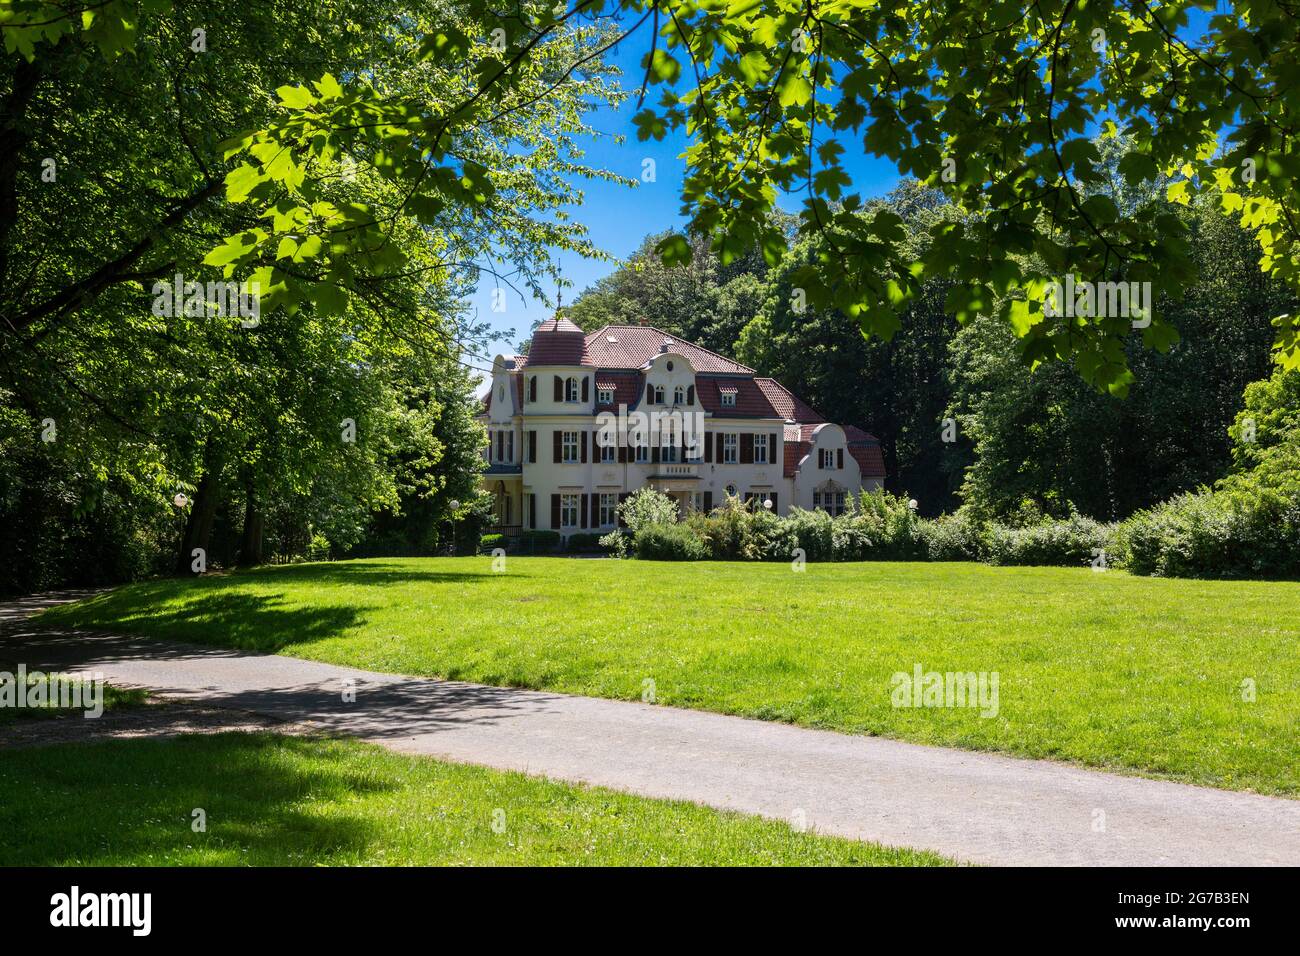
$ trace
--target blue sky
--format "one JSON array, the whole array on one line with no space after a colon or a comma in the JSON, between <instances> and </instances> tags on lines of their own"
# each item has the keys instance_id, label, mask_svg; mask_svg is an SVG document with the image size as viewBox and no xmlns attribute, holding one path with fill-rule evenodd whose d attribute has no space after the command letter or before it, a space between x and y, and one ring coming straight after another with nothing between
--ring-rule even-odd
<instances>
[{"instance_id":1,"label":"blue sky","mask_svg":"<svg viewBox=\"0 0 1300 956\"><path fill-rule=\"evenodd\" d=\"M587 141L586 163L639 181L635 189L602 181L582 181L578 184L585 194L583 205L570 209L573 219L586 225L594 245L617 257L626 257L636 249L647 234L683 225L679 197L685 166L681 157L687 142L681 130L660 141L639 142L631 119L638 109L633 95L617 110L606 108L590 115L589 124L606 135ZM488 345L488 360L469 358L472 365L484 367L496 353L512 354L518 341L527 337L534 322L551 316L551 309L536 300L523 301L507 289L505 313L492 312L492 293L497 284L492 276L484 274L469 302L477 321L487 321L499 337ZM885 194L898 182L899 174L892 164L854 151L846 140L845 168L854 179L854 186L865 198ZM565 290L564 302L571 302L588 286L617 267L614 263L589 259L563 251L556 256L573 287ZM639 63L650 42L649 27L645 27L621 43L611 61L623 71L622 84L634 93L639 89L643 71ZM642 164L647 157L655 160L655 183L641 182ZM651 87L646 101L656 101L660 91ZM797 197L781 204L790 209L798 208ZM626 136L623 145L615 144L613 133Z\"/></svg>"}]
</instances>

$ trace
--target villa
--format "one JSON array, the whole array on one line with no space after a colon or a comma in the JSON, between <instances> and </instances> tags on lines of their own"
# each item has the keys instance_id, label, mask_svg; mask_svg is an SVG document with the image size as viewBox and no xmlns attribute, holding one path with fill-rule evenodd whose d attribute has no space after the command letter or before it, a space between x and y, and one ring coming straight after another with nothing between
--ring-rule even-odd
<instances>
[{"instance_id":1,"label":"villa","mask_svg":"<svg viewBox=\"0 0 1300 956\"><path fill-rule=\"evenodd\" d=\"M526 356L496 356L481 416L489 435L484 486L496 499L496 521L503 532L546 528L563 533L602 532L618 527L617 504L647 484L677 499L682 510L711 510L729 495L783 515L793 506L838 514L858 491L881 488L885 471L879 440L859 428L830 423L774 379L757 376L752 369L648 325L609 326L588 334L566 318L544 321L535 331Z\"/></svg>"}]
</instances>

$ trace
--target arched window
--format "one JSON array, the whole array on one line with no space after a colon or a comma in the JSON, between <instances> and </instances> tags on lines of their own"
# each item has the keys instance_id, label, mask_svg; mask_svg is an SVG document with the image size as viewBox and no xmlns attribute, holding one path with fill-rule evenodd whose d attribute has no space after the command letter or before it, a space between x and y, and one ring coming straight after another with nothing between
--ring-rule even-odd
<instances>
[{"instance_id":1,"label":"arched window","mask_svg":"<svg viewBox=\"0 0 1300 956\"><path fill-rule=\"evenodd\" d=\"M682 386L676 386L674 394L674 404L679 405L685 405L685 388Z\"/></svg>"},{"instance_id":2,"label":"arched window","mask_svg":"<svg viewBox=\"0 0 1300 956\"><path fill-rule=\"evenodd\" d=\"M579 402L579 386L578 379L574 377L570 377L566 380L565 387L565 402Z\"/></svg>"}]
</instances>

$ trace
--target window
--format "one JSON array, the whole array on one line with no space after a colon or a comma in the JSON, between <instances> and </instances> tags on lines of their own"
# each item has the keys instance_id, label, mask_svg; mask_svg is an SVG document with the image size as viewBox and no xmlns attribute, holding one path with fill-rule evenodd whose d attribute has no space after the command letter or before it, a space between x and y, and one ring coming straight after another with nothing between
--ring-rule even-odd
<instances>
[{"instance_id":1,"label":"window","mask_svg":"<svg viewBox=\"0 0 1300 956\"><path fill-rule=\"evenodd\" d=\"M613 403L614 399L614 390L611 388L599 387L597 390L597 400L599 404L609 405Z\"/></svg>"},{"instance_id":2,"label":"window","mask_svg":"<svg viewBox=\"0 0 1300 956\"><path fill-rule=\"evenodd\" d=\"M527 401L534 404L537 400L537 376L530 376L528 388Z\"/></svg>"},{"instance_id":3,"label":"window","mask_svg":"<svg viewBox=\"0 0 1300 956\"><path fill-rule=\"evenodd\" d=\"M665 404L665 392L663 386L653 386L653 400L652 404Z\"/></svg>"},{"instance_id":4,"label":"window","mask_svg":"<svg viewBox=\"0 0 1300 956\"><path fill-rule=\"evenodd\" d=\"M561 498L561 528L573 528L578 526L579 518L580 496L575 494L563 494Z\"/></svg>"},{"instance_id":5,"label":"window","mask_svg":"<svg viewBox=\"0 0 1300 956\"><path fill-rule=\"evenodd\" d=\"M599 461L603 463L612 463L616 461L616 446L611 443L600 445L599 453Z\"/></svg>"},{"instance_id":6,"label":"window","mask_svg":"<svg viewBox=\"0 0 1300 956\"><path fill-rule=\"evenodd\" d=\"M722 407L734 407L736 400L736 391L720 391L721 403Z\"/></svg>"},{"instance_id":7,"label":"window","mask_svg":"<svg viewBox=\"0 0 1300 956\"><path fill-rule=\"evenodd\" d=\"M615 525L617 520L616 508L617 506L617 494L605 494L603 493L599 495L599 523L602 527Z\"/></svg>"},{"instance_id":8,"label":"window","mask_svg":"<svg viewBox=\"0 0 1300 956\"><path fill-rule=\"evenodd\" d=\"M686 397L685 388L682 386L676 386L674 393L674 404L679 405L684 405Z\"/></svg>"},{"instance_id":9,"label":"window","mask_svg":"<svg viewBox=\"0 0 1300 956\"><path fill-rule=\"evenodd\" d=\"M501 460L505 463L514 463L514 433L512 430L504 432L504 441L505 439L504 454Z\"/></svg>"},{"instance_id":10,"label":"window","mask_svg":"<svg viewBox=\"0 0 1300 956\"><path fill-rule=\"evenodd\" d=\"M768 449L769 436L766 434L756 434L754 437L754 464L766 464L769 462Z\"/></svg>"},{"instance_id":11,"label":"window","mask_svg":"<svg viewBox=\"0 0 1300 956\"><path fill-rule=\"evenodd\" d=\"M692 462L697 462L701 461L703 454L703 444L706 436L695 433L689 433L685 441L686 451L686 460Z\"/></svg>"},{"instance_id":12,"label":"window","mask_svg":"<svg viewBox=\"0 0 1300 956\"><path fill-rule=\"evenodd\" d=\"M836 470L836 449L819 449L819 454L818 459L820 468L827 470Z\"/></svg>"},{"instance_id":13,"label":"window","mask_svg":"<svg viewBox=\"0 0 1300 956\"><path fill-rule=\"evenodd\" d=\"M635 463L647 463L649 460L649 446L645 439L643 434L639 433L635 436Z\"/></svg>"},{"instance_id":14,"label":"window","mask_svg":"<svg viewBox=\"0 0 1300 956\"><path fill-rule=\"evenodd\" d=\"M733 433L727 433L723 435L723 453L722 462L725 464L734 464L738 462L738 435Z\"/></svg>"},{"instance_id":15,"label":"window","mask_svg":"<svg viewBox=\"0 0 1300 956\"><path fill-rule=\"evenodd\" d=\"M577 377L569 377L565 383L565 401L573 403L579 402L579 383Z\"/></svg>"},{"instance_id":16,"label":"window","mask_svg":"<svg viewBox=\"0 0 1300 956\"><path fill-rule=\"evenodd\" d=\"M577 463L579 459L578 441L579 443L578 432L574 431L566 431L562 433L562 461L565 463Z\"/></svg>"},{"instance_id":17,"label":"window","mask_svg":"<svg viewBox=\"0 0 1300 956\"><path fill-rule=\"evenodd\" d=\"M837 491L814 491L814 509L822 509L832 516L837 516L845 512L845 492L841 490Z\"/></svg>"}]
</instances>

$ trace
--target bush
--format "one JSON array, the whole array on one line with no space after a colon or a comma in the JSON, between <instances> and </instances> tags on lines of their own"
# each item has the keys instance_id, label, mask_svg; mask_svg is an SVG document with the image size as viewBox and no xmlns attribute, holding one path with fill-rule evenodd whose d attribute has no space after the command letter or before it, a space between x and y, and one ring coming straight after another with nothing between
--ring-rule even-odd
<instances>
[{"instance_id":1,"label":"bush","mask_svg":"<svg viewBox=\"0 0 1300 956\"><path fill-rule=\"evenodd\" d=\"M1082 566L1090 563L1099 552L1112 551L1113 527L1078 515L1062 520L1045 519L1037 524L1024 527L1010 527L1002 525L990 525L987 533L985 560L994 565L1029 565Z\"/></svg>"},{"instance_id":2,"label":"bush","mask_svg":"<svg viewBox=\"0 0 1300 956\"><path fill-rule=\"evenodd\" d=\"M1118 527L1115 549L1120 561L1131 573L1175 577L1300 577L1300 499L1269 489L1230 485L1220 490L1184 494L1130 517Z\"/></svg>"},{"instance_id":3,"label":"bush","mask_svg":"<svg viewBox=\"0 0 1300 956\"><path fill-rule=\"evenodd\" d=\"M520 552L528 554L538 554L554 552L558 550L561 542L561 536L559 532L551 530L529 530L522 533L520 537Z\"/></svg>"},{"instance_id":4,"label":"bush","mask_svg":"<svg viewBox=\"0 0 1300 956\"><path fill-rule=\"evenodd\" d=\"M633 547L638 558L652 560L675 560L692 561L705 560L710 557L709 547L705 540L689 524L675 524L653 523L644 525L633 535Z\"/></svg>"},{"instance_id":5,"label":"bush","mask_svg":"<svg viewBox=\"0 0 1300 956\"><path fill-rule=\"evenodd\" d=\"M984 561L987 550L985 539L987 529L968 516L959 512L930 520L922 520L917 524L918 548L923 558L933 561Z\"/></svg>"},{"instance_id":6,"label":"bush","mask_svg":"<svg viewBox=\"0 0 1300 956\"><path fill-rule=\"evenodd\" d=\"M599 544L612 558L626 558L628 554L630 535L623 531L616 529L599 538Z\"/></svg>"},{"instance_id":7,"label":"bush","mask_svg":"<svg viewBox=\"0 0 1300 956\"><path fill-rule=\"evenodd\" d=\"M480 548L482 552L489 553L495 549L505 547L505 536L500 533L489 533L481 536L480 541Z\"/></svg>"},{"instance_id":8,"label":"bush","mask_svg":"<svg viewBox=\"0 0 1300 956\"><path fill-rule=\"evenodd\" d=\"M567 541L567 550L572 553L592 553L601 551L601 536L597 533L576 533L570 535Z\"/></svg>"},{"instance_id":9,"label":"bush","mask_svg":"<svg viewBox=\"0 0 1300 956\"><path fill-rule=\"evenodd\" d=\"M617 506L618 515L628 530L634 534L642 527L652 524L671 524L676 522L678 514L678 504L674 499L647 486L633 493Z\"/></svg>"}]
</instances>

